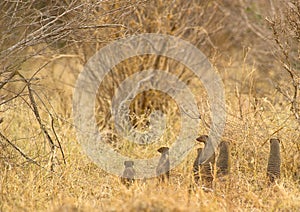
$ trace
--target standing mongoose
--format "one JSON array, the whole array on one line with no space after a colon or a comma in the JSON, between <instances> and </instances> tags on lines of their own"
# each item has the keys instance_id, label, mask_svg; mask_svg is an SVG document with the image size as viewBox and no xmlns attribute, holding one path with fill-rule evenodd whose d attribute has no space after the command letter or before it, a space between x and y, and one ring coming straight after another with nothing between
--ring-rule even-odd
<instances>
[{"instance_id":1,"label":"standing mongoose","mask_svg":"<svg viewBox=\"0 0 300 212\"><path fill-rule=\"evenodd\" d=\"M274 182L276 178L277 179L280 178L280 166L281 162L280 155L280 140L278 139L273 138L271 139L270 140L270 150L268 162L267 171L267 175L270 181L270 182Z\"/></svg>"},{"instance_id":2,"label":"standing mongoose","mask_svg":"<svg viewBox=\"0 0 300 212\"><path fill-rule=\"evenodd\" d=\"M213 155L206 161L202 164L199 164L200 168L200 172L201 178L205 186L212 187L212 184L214 176L213 170L215 162L215 153L213 153ZM204 145L207 145L207 142L209 142L209 138L207 135L203 135L199 137L196 140L200 142L204 143ZM201 151L200 155L203 154L203 151Z\"/></svg>"},{"instance_id":3,"label":"standing mongoose","mask_svg":"<svg viewBox=\"0 0 300 212\"><path fill-rule=\"evenodd\" d=\"M194 178L195 183L198 183L199 181L200 176L198 175L200 174L199 171L199 159L202 152L203 148L198 148L197 151L197 156L193 164L193 168Z\"/></svg>"},{"instance_id":4,"label":"standing mongoose","mask_svg":"<svg viewBox=\"0 0 300 212\"><path fill-rule=\"evenodd\" d=\"M223 141L222 140L218 147L219 149L219 153L217 161L217 175L219 176L223 176L228 174L229 172L229 155L230 153L229 148L229 144L227 142Z\"/></svg>"},{"instance_id":5,"label":"standing mongoose","mask_svg":"<svg viewBox=\"0 0 300 212\"><path fill-rule=\"evenodd\" d=\"M122 175L121 180L122 183L125 184L128 188L134 181L135 171L133 167L134 163L133 161L125 161L124 164L125 168Z\"/></svg>"},{"instance_id":6,"label":"standing mongoose","mask_svg":"<svg viewBox=\"0 0 300 212\"><path fill-rule=\"evenodd\" d=\"M167 147L162 147L157 150L161 155L159 162L157 166L156 171L157 176L160 176L160 179L163 183L166 179L169 180L170 174L169 170L170 170L169 152L169 148Z\"/></svg>"}]
</instances>

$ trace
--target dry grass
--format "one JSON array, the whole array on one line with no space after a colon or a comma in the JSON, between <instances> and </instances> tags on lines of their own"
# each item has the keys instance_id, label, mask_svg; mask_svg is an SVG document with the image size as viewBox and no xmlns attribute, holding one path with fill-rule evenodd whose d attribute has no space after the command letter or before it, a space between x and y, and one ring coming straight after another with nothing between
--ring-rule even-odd
<instances>
[{"instance_id":1,"label":"dry grass","mask_svg":"<svg viewBox=\"0 0 300 212\"><path fill-rule=\"evenodd\" d=\"M121 183L118 177L107 174L94 164L90 160L82 151L76 139L70 116L66 116L66 111L70 111L70 105L54 99L58 94L47 88L46 90L54 95L47 96L50 102L55 102L53 106L59 117L65 117L64 120L58 118L55 123L63 145L67 162L66 166L57 162L55 173L49 172L47 165L43 168L26 162L15 152L7 146L1 146L4 153L0 165L0 211L7 211L199 211L296 211L300 206L299 161L299 144L300 136L296 124L284 103L270 86L265 84L259 85L255 84L258 76L253 68L241 65L235 80L231 79L234 68L220 72L225 83L228 118L224 138L231 143L231 168L230 175L224 179L217 179L214 183L214 192L206 193L192 183L192 171L193 161L196 155L196 148L181 165L172 170L170 182L166 184L158 184L157 179L149 179L137 182L128 189ZM44 138L39 133L35 132L37 128L34 121L29 119L31 111L24 110L20 102L13 102L14 109L3 113L4 122L0 126L6 134L12 136L22 149L33 157L43 155L48 147L38 140ZM266 171L269 146L267 140L272 137L281 138L282 174L280 181L273 185L267 185ZM257 90L269 90L269 93L258 93ZM62 99L71 93L60 93ZM199 134L205 132L204 128L199 129ZM37 136L28 139L29 134ZM59 68L51 71L60 72ZM55 82L55 76L52 81L48 79L51 83ZM122 149L128 152L132 149ZM39 162L47 164L44 160ZM47 154L43 158L48 159ZM165 142L170 145L170 141ZM56 157L60 157L58 152Z\"/></svg>"},{"instance_id":2,"label":"dry grass","mask_svg":"<svg viewBox=\"0 0 300 212\"><path fill-rule=\"evenodd\" d=\"M51 4L58 5L62 2L79 4L86 2L86 10L80 9L58 19L47 31L53 40L46 49L43 36L36 38L37 44L20 45L16 55L13 50L10 55L2 54L3 68L11 64L15 69L8 71L17 71L28 78L45 63L50 62L36 77L31 83L43 122L49 130L51 113L54 118L54 127L63 147L67 163L63 164L61 153L55 148L54 172L50 172L50 148L30 107L27 90L19 92L26 84L22 81L11 79L9 85L1 89L0 100L16 95L19 97L0 106L0 119L4 119L0 126L0 131L24 152L42 166L38 166L27 161L4 140L0 141L0 212L15 211L297 211L300 207L300 142L299 125L290 110L290 105L283 95L276 90L271 82L275 82L285 88L284 92L290 93L290 79L282 73L266 42L270 32L261 18L269 15L271 2L229 1L194 0L190 1L177 0L164 1L160 0L150 1L56 1L51 2L42 9L29 7L30 1L16 1L11 13L2 17L4 37L1 41L4 49L10 46L41 27L35 23L43 24L40 20L48 21L41 11L57 12ZM217 68L225 86L226 98L227 121L223 139L229 142L231 147L231 165L230 174L222 179L216 179L213 184L214 192L205 192L200 188L193 184L193 163L196 156L196 141L194 150L182 163L170 172L170 182L159 184L156 178L138 181L128 189L121 183L119 178L103 171L86 156L76 138L72 117L72 92L77 75L89 57L108 42L117 38L143 32L163 33L178 36L190 42L203 51ZM161 146L171 146L180 128L178 107L172 99L158 92L150 91L146 95L139 94L131 104L132 119L139 129L143 129L151 109L160 108L168 117L168 128L160 141L145 148L127 141L112 133L106 138L113 147L122 153L138 158L158 156L156 149ZM108 131L114 127L110 119L109 109L114 90L119 83L131 74L153 67L157 57L130 58L115 67L114 74L106 75L104 86L100 87L97 105L95 107L97 123L100 129ZM207 98L203 87L190 72L174 61L167 65L162 57L155 68L167 70L175 74L182 73L181 79L190 86L196 98L201 116L210 123ZM272 136L281 139L281 179L269 186L266 173L269 150L269 140ZM81 26L101 25L105 23L119 25L123 27L79 30ZM23 9L27 10L34 15L28 24L24 18ZM202 123L199 127L199 135L209 131ZM33 56L24 63L19 62L26 55ZM148 110L140 105L151 100ZM9 26L14 20L18 20L19 26ZM19 33L26 25L31 26L23 33ZM57 32L64 32L61 37L56 37ZM14 19L10 19L16 14L12 11L20 11ZM54 49L57 45L62 45L61 49ZM54 139L53 130L48 131ZM4 0L3 5L10 5ZM278 0L278 7L283 7ZM258 66L249 67L250 63ZM1 75L1 82L6 76ZM93 2L98 2L95 8Z\"/></svg>"}]
</instances>

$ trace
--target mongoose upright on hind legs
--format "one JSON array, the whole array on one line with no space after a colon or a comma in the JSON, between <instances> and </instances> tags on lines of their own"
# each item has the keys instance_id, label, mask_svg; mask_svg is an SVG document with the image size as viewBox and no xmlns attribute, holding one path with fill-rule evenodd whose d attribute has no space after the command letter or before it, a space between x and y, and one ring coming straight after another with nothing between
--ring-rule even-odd
<instances>
[{"instance_id":1,"label":"mongoose upright on hind legs","mask_svg":"<svg viewBox=\"0 0 300 212\"><path fill-rule=\"evenodd\" d=\"M161 181L163 182L167 180L169 180L170 174L170 169L169 152L169 148L167 147L162 147L157 150L161 155L159 162L157 166L156 171L157 176L159 176Z\"/></svg>"},{"instance_id":2,"label":"mongoose upright on hind legs","mask_svg":"<svg viewBox=\"0 0 300 212\"><path fill-rule=\"evenodd\" d=\"M270 150L268 162L267 169L267 175L269 179L270 182L274 182L276 178L277 179L280 178L280 166L281 162L280 153L280 140L278 139L273 138L271 139L270 140Z\"/></svg>"},{"instance_id":3,"label":"mongoose upright on hind legs","mask_svg":"<svg viewBox=\"0 0 300 212\"><path fill-rule=\"evenodd\" d=\"M128 188L134 181L135 171L133 167L134 163L133 161L125 161L124 164L125 168L122 175L121 180L122 183L125 184Z\"/></svg>"}]
</instances>

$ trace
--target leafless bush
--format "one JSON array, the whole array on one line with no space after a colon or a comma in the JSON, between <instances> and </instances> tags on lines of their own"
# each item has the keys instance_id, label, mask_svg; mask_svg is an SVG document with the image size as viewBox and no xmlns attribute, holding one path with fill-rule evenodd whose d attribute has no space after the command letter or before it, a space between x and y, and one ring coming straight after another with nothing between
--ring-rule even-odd
<instances>
[{"instance_id":1,"label":"leafless bush","mask_svg":"<svg viewBox=\"0 0 300 212\"><path fill-rule=\"evenodd\" d=\"M183 1L185 0L176 0L168 1L157 0L150 1L141 7L137 7L130 16L126 16L123 20L118 20L119 24L126 25L134 33L161 33L176 36L188 41L193 44L206 54L213 62L217 61L218 49L215 43L216 37L223 29L223 23L229 14L223 8L219 1L201 0ZM205 92L202 92L200 82L195 82L196 76L183 65L169 58L161 56L149 55L130 58L116 66L105 78L99 89L96 110L98 125L100 129L105 129L109 130L113 129L113 125L110 110L110 101L114 95L117 88L124 79L133 74L145 70L153 69L166 71L175 75L187 85L193 86L197 85L198 90L197 93L202 95L202 101L205 101ZM148 123L147 119L150 113L154 110L169 111L170 108L177 108L174 112L179 113L178 108L172 99L160 91L153 91L142 92L132 101L130 115L133 126L144 130ZM111 141L117 138L113 135L106 140ZM198 104L203 106L202 102ZM118 139L119 144L121 139Z\"/></svg>"},{"instance_id":2,"label":"leafless bush","mask_svg":"<svg viewBox=\"0 0 300 212\"><path fill-rule=\"evenodd\" d=\"M282 72L287 74L288 78L283 84L276 87L279 92L287 99L291 106L291 111L300 125L300 93L299 95L300 87L300 24L300 2L296 0L290 0L285 2L283 9L282 15L275 16L271 19L267 19L273 31L273 36L277 46L278 51L276 55L282 66Z\"/></svg>"},{"instance_id":3,"label":"leafless bush","mask_svg":"<svg viewBox=\"0 0 300 212\"><path fill-rule=\"evenodd\" d=\"M130 31L126 26L118 23L118 19L126 16L133 11L135 6L143 3L143 1L101 1L67 0L62 1L56 0L13 1L5 0L0 3L0 78L0 109L7 114L21 107L24 111L30 109L28 120L17 120L20 125L25 125L28 129L36 127L31 121L35 118L35 124L39 129L32 135L25 139L30 142L30 137L35 137L35 140L43 140L50 145L42 154L38 149L23 150L17 141L25 135L11 134L5 133L15 131L13 130L8 130L10 120L4 119L2 125L0 134L1 140L1 153L4 159L8 158L11 147L19 153L30 162L43 166L45 155L50 158L49 165L51 170L54 170L54 165L58 158L56 154L57 150L61 152L61 157L65 163L63 149L59 137L55 129L58 117L53 109L44 87L44 80L40 78L40 73L46 70L47 65L51 64L51 56L68 52L77 52L89 45L94 47L93 51L97 50L94 44L107 42L112 39L123 36ZM42 56L46 59L44 63L29 73L25 73L22 69L25 63ZM39 137L43 134L43 139ZM37 144L41 141L35 141Z\"/></svg>"}]
</instances>

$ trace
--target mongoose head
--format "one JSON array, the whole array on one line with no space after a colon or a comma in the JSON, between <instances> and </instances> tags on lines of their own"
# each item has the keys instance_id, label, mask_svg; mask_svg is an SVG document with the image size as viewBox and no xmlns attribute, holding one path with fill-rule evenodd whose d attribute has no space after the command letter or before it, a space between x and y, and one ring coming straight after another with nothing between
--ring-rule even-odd
<instances>
[{"instance_id":1,"label":"mongoose head","mask_svg":"<svg viewBox=\"0 0 300 212\"><path fill-rule=\"evenodd\" d=\"M169 147L160 147L157 151L162 154L169 151Z\"/></svg>"},{"instance_id":2,"label":"mongoose head","mask_svg":"<svg viewBox=\"0 0 300 212\"><path fill-rule=\"evenodd\" d=\"M205 144L208 140L208 135L203 135L199 136L197 139L196 137L196 141L201 142Z\"/></svg>"},{"instance_id":3,"label":"mongoose head","mask_svg":"<svg viewBox=\"0 0 300 212\"><path fill-rule=\"evenodd\" d=\"M134 164L134 162L132 161L125 161L124 163L125 167L132 167Z\"/></svg>"},{"instance_id":4,"label":"mongoose head","mask_svg":"<svg viewBox=\"0 0 300 212\"><path fill-rule=\"evenodd\" d=\"M280 140L277 138L271 138L270 141L271 144L275 142L279 142L280 144Z\"/></svg>"}]
</instances>

